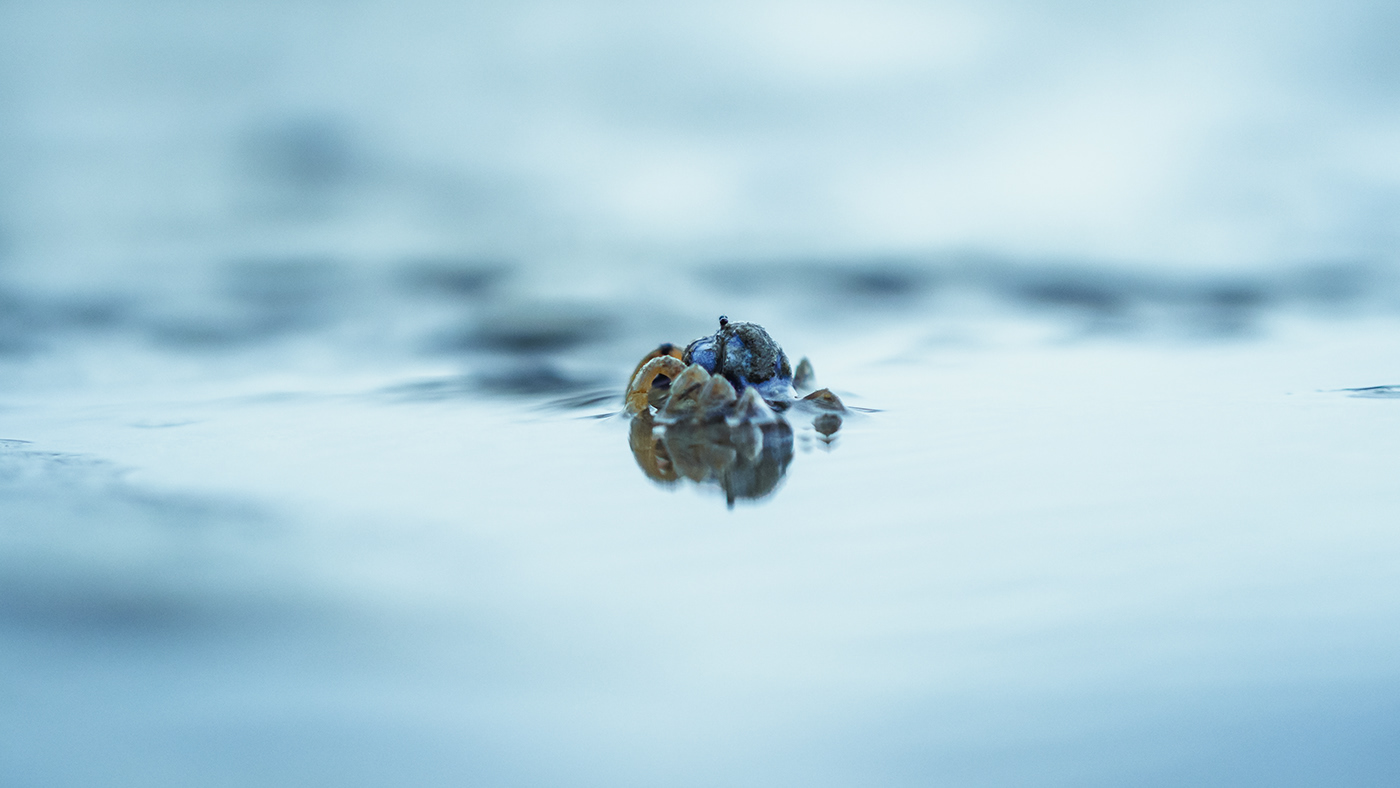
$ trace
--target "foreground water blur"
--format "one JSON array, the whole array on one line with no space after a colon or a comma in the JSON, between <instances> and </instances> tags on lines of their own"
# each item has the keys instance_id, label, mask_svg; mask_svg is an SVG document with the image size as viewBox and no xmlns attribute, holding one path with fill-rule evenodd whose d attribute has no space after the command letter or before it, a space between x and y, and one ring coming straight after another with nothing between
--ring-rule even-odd
<instances>
[{"instance_id":1,"label":"foreground water blur","mask_svg":"<svg viewBox=\"0 0 1400 788\"><path fill-rule=\"evenodd\" d=\"M9 681L0 760L8 784L849 785L1388 784L1397 774L1397 482L1390 463L1400 426L1393 400L1342 390L1392 382L1399 323L1382 286L1294 297L1153 299L1108 277L983 274L974 286L928 268L944 285L851 289L841 266L773 270L788 297L710 289L693 311L639 316L632 303L579 300L554 308L509 296L510 273L498 273L497 299L468 300L440 283L476 281L471 268L370 275L292 265L221 273L207 301L113 308L91 329L92 313L11 289L39 319L12 330L0 424L0 507L4 510L0 658ZM659 340L707 332L714 303L737 300L855 407L833 441L796 421L793 456L773 495L727 508L718 486L653 483L631 454L619 393L635 358ZM334 317L278 315L286 292ZM1067 296L1091 281L1104 297Z\"/></svg>"},{"instance_id":2,"label":"foreground water blur","mask_svg":"<svg viewBox=\"0 0 1400 788\"><path fill-rule=\"evenodd\" d=\"M5 786L1390 786L1400 783L1400 484L1393 468L1400 423L1400 182L1394 8L1381 2L1167 3L749 2L680 7L635 2L173 3L15 2L0 4L0 781ZM652 428L621 414L626 375L651 348L711 333L720 314L761 324L851 408L839 424L795 415L757 446L736 435Z\"/></svg>"}]
</instances>

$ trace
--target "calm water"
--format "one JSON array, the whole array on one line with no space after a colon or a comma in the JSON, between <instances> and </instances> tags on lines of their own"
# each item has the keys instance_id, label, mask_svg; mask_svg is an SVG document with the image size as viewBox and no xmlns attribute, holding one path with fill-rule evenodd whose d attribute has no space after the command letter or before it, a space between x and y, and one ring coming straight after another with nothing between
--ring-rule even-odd
<instances>
[{"instance_id":1,"label":"calm water","mask_svg":"<svg viewBox=\"0 0 1400 788\"><path fill-rule=\"evenodd\" d=\"M1400 786L1400 36L1395 4L1375 0L1224 2L0 2L0 786ZM685 342L714 330L717 315L759 323L853 408L837 432L793 416L791 432L727 467L727 485L666 477L651 435L618 414L626 374L660 342ZM739 452L668 433L669 467L699 477Z\"/></svg>"},{"instance_id":2,"label":"calm water","mask_svg":"<svg viewBox=\"0 0 1400 788\"><path fill-rule=\"evenodd\" d=\"M1226 313L1104 286L1126 305L1108 315L1087 296L1036 309L995 289L951 286L834 299L814 285L803 296L742 298L794 355L811 356L819 378L859 407L830 442L796 418L792 457L774 494L728 508L718 486L650 481L631 454L617 395L634 358L658 341L708 332L713 317L579 300L552 309L503 295L476 301L422 286L422 272L389 280L295 269L232 274L245 287L190 307L204 322L173 330L168 305L114 307L96 330L34 294L14 297L53 319L48 329L16 329L0 414L0 502L4 515L0 653L7 685L0 767L12 785L1316 785L1392 785L1400 711L1396 446L1400 405L1386 393L1339 390L1393 382L1400 320L1352 301L1350 318L1325 317L1312 302ZM275 290L295 286L303 301L331 280L324 320L278 324ZM383 295L377 314L351 308L365 288ZM716 287L700 301L740 298Z\"/></svg>"}]
</instances>

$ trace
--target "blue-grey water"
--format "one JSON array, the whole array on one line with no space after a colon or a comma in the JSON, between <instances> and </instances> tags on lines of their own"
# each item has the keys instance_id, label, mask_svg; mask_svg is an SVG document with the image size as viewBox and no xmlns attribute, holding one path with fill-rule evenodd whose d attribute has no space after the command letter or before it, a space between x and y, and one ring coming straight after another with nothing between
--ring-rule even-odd
<instances>
[{"instance_id":1,"label":"blue-grey water","mask_svg":"<svg viewBox=\"0 0 1400 788\"><path fill-rule=\"evenodd\" d=\"M1393 786L1400 782L1400 268L1396 13L1379 3L742 4L683 9L644 3L171 3L8 2L0 12L0 786ZM668 431L670 460L620 412L628 373L647 350L713 332L718 314L760 323L851 407L835 433L794 412L791 443L771 442L753 469Z\"/></svg>"}]
</instances>

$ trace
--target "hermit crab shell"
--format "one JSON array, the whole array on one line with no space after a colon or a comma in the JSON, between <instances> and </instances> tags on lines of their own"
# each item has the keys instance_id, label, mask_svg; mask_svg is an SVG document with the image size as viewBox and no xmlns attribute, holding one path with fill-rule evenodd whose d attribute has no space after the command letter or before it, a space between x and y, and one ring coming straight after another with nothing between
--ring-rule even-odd
<instances>
[{"instance_id":1,"label":"hermit crab shell","mask_svg":"<svg viewBox=\"0 0 1400 788\"><path fill-rule=\"evenodd\" d=\"M731 322L721 316L719 330L713 335L692 341L681 356L684 364L697 364L712 374L721 375L740 392L752 387L757 389L763 398L772 401L783 401L790 398L793 375L791 365L785 353L762 326L753 323Z\"/></svg>"}]
</instances>

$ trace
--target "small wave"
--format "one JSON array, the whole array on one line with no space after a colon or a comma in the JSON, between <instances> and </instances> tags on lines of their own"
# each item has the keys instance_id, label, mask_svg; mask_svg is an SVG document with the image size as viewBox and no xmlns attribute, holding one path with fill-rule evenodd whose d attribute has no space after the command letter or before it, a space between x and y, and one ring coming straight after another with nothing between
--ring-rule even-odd
<instances>
[{"instance_id":1,"label":"small wave","mask_svg":"<svg viewBox=\"0 0 1400 788\"><path fill-rule=\"evenodd\" d=\"M1400 385L1383 385L1376 386L1342 389L1352 397L1363 398L1391 398L1400 399Z\"/></svg>"}]
</instances>

